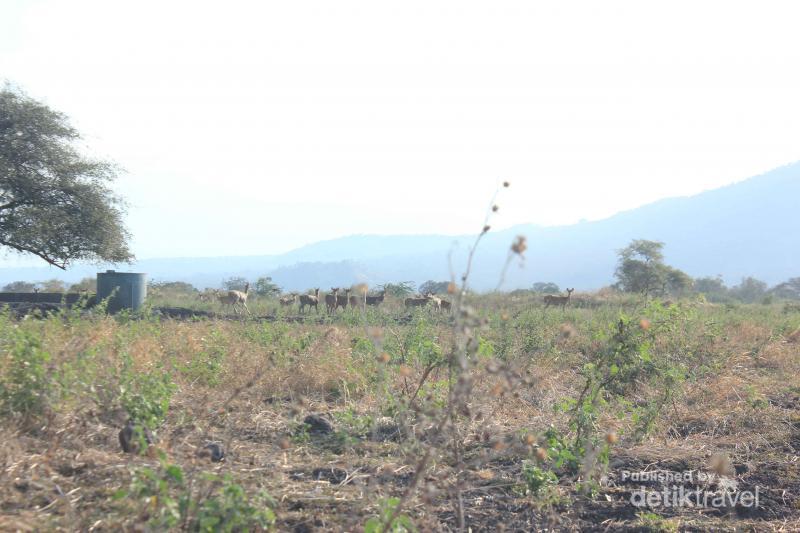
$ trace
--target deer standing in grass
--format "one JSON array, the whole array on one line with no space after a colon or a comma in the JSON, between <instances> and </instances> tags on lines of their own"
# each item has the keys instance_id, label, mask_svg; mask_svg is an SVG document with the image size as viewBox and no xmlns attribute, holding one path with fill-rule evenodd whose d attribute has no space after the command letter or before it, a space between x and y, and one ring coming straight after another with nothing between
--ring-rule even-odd
<instances>
[{"instance_id":1,"label":"deer standing in grass","mask_svg":"<svg viewBox=\"0 0 800 533\"><path fill-rule=\"evenodd\" d=\"M418 297L409 297L404 300L404 304L406 308L417 307L421 307L427 305L431 301L428 294Z\"/></svg>"},{"instance_id":2,"label":"deer standing in grass","mask_svg":"<svg viewBox=\"0 0 800 533\"><path fill-rule=\"evenodd\" d=\"M366 299L367 287L363 285L356 287L356 292L361 294L361 296L353 295L349 296L349 306L354 309L361 308L365 307Z\"/></svg>"},{"instance_id":3,"label":"deer standing in grass","mask_svg":"<svg viewBox=\"0 0 800 533\"><path fill-rule=\"evenodd\" d=\"M249 316L251 314L247 305L247 300L249 288L249 282L247 282L244 287L244 291L230 290L225 293L218 294L218 299L223 306L230 305L235 313L239 314L239 308L243 308Z\"/></svg>"},{"instance_id":4,"label":"deer standing in grass","mask_svg":"<svg viewBox=\"0 0 800 533\"><path fill-rule=\"evenodd\" d=\"M552 305L559 305L564 309L569 302L574 288L567 288L567 296L563 296L547 295L544 297L545 309Z\"/></svg>"},{"instance_id":5,"label":"deer standing in grass","mask_svg":"<svg viewBox=\"0 0 800 533\"><path fill-rule=\"evenodd\" d=\"M339 288L331 288L331 292L325 295L326 310L330 314L335 312L338 305L338 296Z\"/></svg>"},{"instance_id":6,"label":"deer standing in grass","mask_svg":"<svg viewBox=\"0 0 800 533\"><path fill-rule=\"evenodd\" d=\"M433 305L436 311L440 311L442 308L442 299L436 296L429 292L425 295L428 299Z\"/></svg>"},{"instance_id":7,"label":"deer standing in grass","mask_svg":"<svg viewBox=\"0 0 800 533\"><path fill-rule=\"evenodd\" d=\"M377 296L371 296L367 295L365 298L365 304L369 306L378 306L384 301L386 293L386 289L384 288L381 293Z\"/></svg>"},{"instance_id":8,"label":"deer standing in grass","mask_svg":"<svg viewBox=\"0 0 800 533\"><path fill-rule=\"evenodd\" d=\"M345 289L345 295L339 295L337 298L336 308L333 310L336 311L340 307L345 311L350 301L350 297L351 289Z\"/></svg>"},{"instance_id":9,"label":"deer standing in grass","mask_svg":"<svg viewBox=\"0 0 800 533\"><path fill-rule=\"evenodd\" d=\"M299 308L300 313L304 313L307 306L312 307L318 312L319 294L320 289L315 287L313 295L307 294L300 295L299 299L300 303Z\"/></svg>"},{"instance_id":10,"label":"deer standing in grass","mask_svg":"<svg viewBox=\"0 0 800 533\"><path fill-rule=\"evenodd\" d=\"M293 305L296 301L298 296L295 292L290 294L282 297L279 300L281 307L289 307Z\"/></svg>"}]
</instances>

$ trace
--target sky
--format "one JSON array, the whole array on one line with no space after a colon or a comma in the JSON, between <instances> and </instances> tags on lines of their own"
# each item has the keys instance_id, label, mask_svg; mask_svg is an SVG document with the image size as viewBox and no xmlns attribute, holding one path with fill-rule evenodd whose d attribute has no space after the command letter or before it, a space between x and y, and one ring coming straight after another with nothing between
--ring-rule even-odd
<instances>
[{"instance_id":1,"label":"sky","mask_svg":"<svg viewBox=\"0 0 800 533\"><path fill-rule=\"evenodd\" d=\"M500 181L512 183L499 197L498 228L527 223L553 225L598 219L666 197L688 195L732 183L800 159L800 40L798 3L717 1L630 2L316 1L217 2L2 0L0 7L0 78L67 115L83 134L82 147L88 153L114 161L125 170L113 186L127 201L133 250L138 258L270 254L349 234L471 234L481 227L486 206ZM13 256L0 259L0 266L20 263Z\"/></svg>"}]
</instances>

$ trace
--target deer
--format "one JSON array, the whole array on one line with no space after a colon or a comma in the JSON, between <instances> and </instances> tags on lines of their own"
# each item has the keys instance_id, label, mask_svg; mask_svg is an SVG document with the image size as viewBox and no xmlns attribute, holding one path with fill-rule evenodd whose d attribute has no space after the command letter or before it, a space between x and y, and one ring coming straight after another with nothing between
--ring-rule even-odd
<instances>
[{"instance_id":1,"label":"deer","mask_svg":"<svg viewBox=\"0 0 800 533\"><path fill-rule=\"evenodd\" d=\"M320 289L315 287L313 295L309 294L303 294L299 296L299 309L300 313L305 313L305 306L313 307L317 313L318 312L319 294Z\"/></svg>"},{"instance_id":2,"label":"deer","mask_svg":"<svg viewBox=\"0 0 800 533\"><path fill-rule=\"evenodd\" d=\"M452 305L451 302L445 299L440 299L440 308L442 311L451 312Z\"/></svg>"},{"instance_id":3,"label":"deer","mask_svg":"<svg viewBox=\"0 0 800 533\"><path fill-rule=\"evenodd\" d=\"M247 313L249 315L251 314L246 304L250 285L248 281L244 286L244 291L230 290L225 293L218 294L218 299L223 306L230 305L234 311L238 314L239 310L238 307L241 306Z\"/></svg>"},{"instance_id":4,"label":"deer","mask_svg":"<svg viewBox=\"0 0 800 533\"><path fill-rule=\"evenodd\" d=\"M369 306L378 306L384 301L386 293L386 289L384 288L381 293L377 296L371 296L367 295L365 298L365 304Z\"/></svg>"},{"instance_id":5,"label":"deer","mask_svg":"<svg viewBox=\"0 0 800 533\"><path fill-rule=\"evenodd\" d=\"M436 311L440 311L442 307L442 299L436 296L429 292L424 296L433 304L433 305Z\"/></svg>"},{"instance_id":6,"label":"deer","mask_svg":"<svg viewBox=\"0 0 800 533\"><path fill-rule=\"evenodd\" d=\"M200 301L208 302L212 301L215 297L219 297L217 291L209 289L207 289L197 295Z\"/></svg>"},{"instance_id":7,"label":"deer","mask_svg":"<svg viewBox=\"0 0 800 533\"><path fill-rule=\"evenodd\" d=\"M348 288L349 289L345 289L345 295L339 295L337 299L336 310L340 307L345 311L350 301L350 294L352 289Z\"/></svg>"},{"instance_id":8,"label":"deer","mask_svg":"<svg viewBox=\"0 0 800 533\"><path fill-rule=\"evenodd\" d=\"M404 300L404 304L406 308L417 307L421 307L427 305L430 301L429 295L427 293L426 295L415 297L409 297Z\"/></svg>"},{"instance_id":9,"label":"deer","mask_svg":"<svg viewBox=\"0 0 800 533\"><path fill-rule=\"evenodd\" d=\"M289 295L283 296L279 298L279 302L281 307L289 307L293 305L297 300L298 295L295 293L290 293Z\"/></svg>"},{"instance_id":10,"label":"deer","mask_svg":"<svg viewBox=\"0 0 800 533\"><path fill-rule=\"evenodd\" d=\"M563 296L547 295L544 297L545 309L546 309L551 305L561 305L562 309L563 310L569 302L574 288L567 288L567 296Z\"/></svg>"},{"instance_id":11,"label":"deer","mask_svg":"<svg viewBox=\"0 0 800 533\"><path fill-rule=\"evenodd\" d=\"M355 295L351 295L350 297L349 295L349 306L354 309L358 308L363 306L365 302L365 298L359 298L359 297Z\"/></svg>"},{"instance_id":12,"label":"deer","mask_svg":"<svg viewBox=\"0 0 800 533\"><path fill-rule=\"evenodd\" d=\"M329 314L335 312L338 306L338 302L339 298L338 296L339 288L331 288L331 293L325 295L326 310Z\"/></svg>"}]
</instances>

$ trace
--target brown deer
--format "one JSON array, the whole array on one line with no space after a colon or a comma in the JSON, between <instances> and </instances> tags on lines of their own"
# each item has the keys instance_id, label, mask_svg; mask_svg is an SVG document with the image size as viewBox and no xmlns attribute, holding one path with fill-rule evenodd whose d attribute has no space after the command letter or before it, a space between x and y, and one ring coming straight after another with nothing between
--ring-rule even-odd
<instances>
[{"instance_id":1,"label":"brown deer","mask_svg":"<svg viewBox=\"0 0 800 533\"><path fill-rule=\"evenodd\" d=\"M331 288L331 292L325 295L326 310L329 314L335 312L338 305L339 298L338 295L340 288Z\"/></svg>"},{"instance_id":2,"label":"brown deer","mask_svg":"<svg viewBox=\"0 0 800 533\"><path fill-rule=\"evenodd\" d=\"M433 306L436 311L440 311L442 307L442 299L436 296L429 292L425 295L428 299L433 305Z\"/></svg>"},{"instance_id":3,"label":"brown deer","mask_svg":"<svg viewBox=\"0 0 800 533\"><path fill-rule=\"evenodd\" d=\"M367 295L365 298L365 304L369 306L376 306L380 305L384 301L386 293L386 289L384 288L381 293L377 296L371 296Z\"/></svg>"},{"instance_id":4,"label":"brown deer","mask_svg":"<svg viewBox=\"0 0 800 533\"><path fill-rule=\"evenodd\" d=\"M547 295L544 297L545 309L552 305L561 305L562 309L563 310L569 302L574 288L567 288L567 296L563 296Z\"/></svg>"},{"instance_id":5,"label":"brown deer","mask_svg":"<svg viewBox=\"0 0 800 533\"><path fill-rule=\"evenodd\" d=\"M336 308L333 310L337 310L340 306L345 311L348 305L350 297L351 289L345 289L345 295L339 295L337 299Z\"/></svg>"},{"instance_id":6,"label":"brown deer","mask_svg":"<svg viewBox=\"0 0 800 533\"><path fill-rule=\"evenodd\" d=\"M317 313L318 312L319 294L320 289L315 287L313 295L309 294L304 294L299 296L300 303L299 308L300 313L305 313L305 307L313 307Z\"/></svg>"},{"instance_id":7,"label":"brown deer","mask_svg":"<svg viewBox=\"0 0 800 533\"><path fill-rule=\"evenodd\" d=\"M451 312L452 305L450 301L444 299L440 299L440 308L442 311Z\"/></svg>"},{"instance_id":8,"label":"brown deer","mask_svg":"<svg viewBox=\"0 0 800 533\"><path fill-rule=\"evenodd\" d=\"M289 307L293 305L297 300L298 295L295 293L290 293L289 295L283 296L279 298L279 302L281 307Z\"/></svg>"},{"instance_id":9,"label":"brown deer","mask_svg":"<svg viewBox=\"0 0 800 533\"><path fill-rule=\"evenodd\" d=\"M223 306L230 305L234 311L238 314L239 308L243 308L249 316L251 314L246 304L249 290L249 282L247 282L244 287L244 291L230 290L225 293L218 294L218 299Z\"/></svg>"},{"instance_id":10,"label":"brown deer","mask_svg":"<svg viewBox=\"0 0 800 533\"><path fill-rule=\"evenodd\" d=\"M360 307L363 307L365 303L365 299L363 297L359 298L359 297L355 295L351 295L350 297L349 295L349 305L352 309L356 309Z\"/></svg>"},{"instance_id":11,"label":"brown deer","mask_svg":"<svg viewBox=\"0 0 800 533\"><path fill-rule=\"evenodd\" d=\"M406 308L417 307L421 307L427 305L430 301L429 295L427 293L426 295L415 297L409 297L404 300L404 304Z\"/></svg>"}]
</instances>

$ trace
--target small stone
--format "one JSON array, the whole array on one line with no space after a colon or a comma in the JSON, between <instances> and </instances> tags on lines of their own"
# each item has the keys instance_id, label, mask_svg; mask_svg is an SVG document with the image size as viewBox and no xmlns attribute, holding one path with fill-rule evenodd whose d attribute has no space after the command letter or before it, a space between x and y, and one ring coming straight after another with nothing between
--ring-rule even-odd
<instances>
[{"instance_id":1,"label":"small stone","mask_svg":"<svg viewBox=\"0 0 800 533\"><path fill-rule=\"evenodd\" d=\"M333 426L330 421L321 415L317 414L313 414L306 416L303 422L307 427L309 433L316 434L328 434L333 432Z\"/></svg>"},{"instance_id":2,"label":"small stone","mask_svg":"<svg viewBox=\"0 0 800 533\"><path fill-rule=\"evenodd\" d=\"M142 440L148 446L153 443L153 436L147 428L135 423L132 419L129 419L124 428L119 433L119 441L122 448L123 452L136 454L140 453Z\"/></svg>"},{"instance_id":3,"label":"small stone","mask_svg":"<svg viewBox=\"0 0 800 533\"><path fill-rule=\"evenodd\" d=\"M219 462L223 460L225 456L224 451L221 445L217 443L208 443L204 448L198 451L198 456L205 457L209 457L212 462Z\"/></svg>"}]
</instances>

